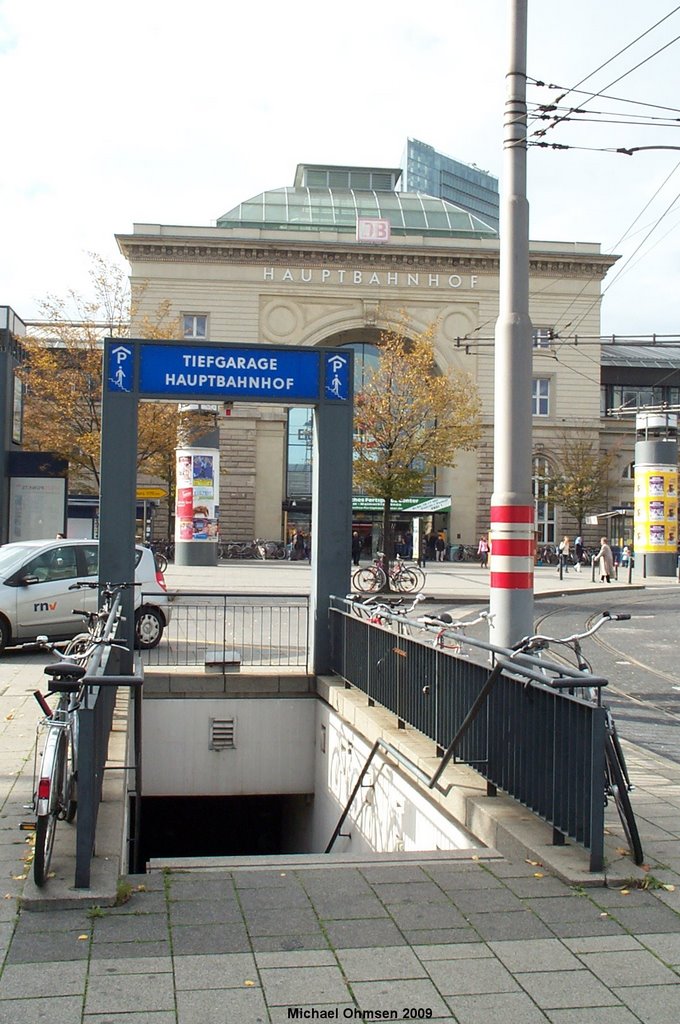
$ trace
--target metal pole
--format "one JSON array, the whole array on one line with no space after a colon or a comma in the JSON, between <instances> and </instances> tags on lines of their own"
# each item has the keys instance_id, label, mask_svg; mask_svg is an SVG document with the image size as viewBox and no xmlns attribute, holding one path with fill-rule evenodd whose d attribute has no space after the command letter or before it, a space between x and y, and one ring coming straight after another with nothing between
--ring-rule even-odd
<instances>
[{"instance_id":1,"label":"metal pole","mask_svg":"<svg viewBox=\"0 0 680 1024\"><path fill-rule=\"evenodd\" d=\"M491 505L490 637L495 644L508 647L533 630L533 549L535 513L531 485L532 411L531 402L532 360L532 327L529 315L529 221L526 191L526 88L527 0L510 0L509 67L506 79L506 97L504 123L504 158L501 182L500 275L499 313L495 334L495 392L494 489Z\"/></svg>"}]
</instances>

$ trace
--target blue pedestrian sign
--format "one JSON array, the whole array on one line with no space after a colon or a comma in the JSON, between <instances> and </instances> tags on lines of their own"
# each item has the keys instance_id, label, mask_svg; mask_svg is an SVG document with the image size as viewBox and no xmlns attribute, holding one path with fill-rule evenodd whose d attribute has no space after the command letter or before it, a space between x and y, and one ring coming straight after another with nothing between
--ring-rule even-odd
<instances>
[{"instance_id":1,"label":"blue pedestrian sign","mask_svg":"<svg viewBox=\"0 0 680 1024\"><path fill-rule=\"evenodd\" d=\"M133 387L133 368L134 364L132 348L129 344L113 344L109 349L107 384L107 390L114 391L131 392Z\"/></svg>"}]
</instances>

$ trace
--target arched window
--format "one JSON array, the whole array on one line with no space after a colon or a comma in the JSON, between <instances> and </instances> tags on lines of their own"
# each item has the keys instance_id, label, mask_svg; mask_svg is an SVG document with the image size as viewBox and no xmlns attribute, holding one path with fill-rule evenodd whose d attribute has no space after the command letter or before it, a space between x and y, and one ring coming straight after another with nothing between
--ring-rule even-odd
<instances>
[{"instance_id":1,"label":"arched window","mask_svg":"<svg viewBox=\"0 0 680 1024\"><path fill-rule=\"evenodd\" d=\"M549 475L549 465L544 456L534 456L533 462L532 483L532 491L534 499L536 512L536 523L537 543L555 543L555 523L554 506L550 501L547 479Z\"/></svg>"}]
</instances>

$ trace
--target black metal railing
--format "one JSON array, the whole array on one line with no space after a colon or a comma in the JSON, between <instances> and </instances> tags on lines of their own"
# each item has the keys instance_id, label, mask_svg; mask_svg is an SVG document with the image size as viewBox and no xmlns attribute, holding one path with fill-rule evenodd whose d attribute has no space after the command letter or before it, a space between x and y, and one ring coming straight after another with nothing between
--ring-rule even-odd
<instances>
[{"instance_id":1,"label":"black metal railing","mask_svg":"<svg viewBox=\"0 0 680 1024\"><path fill-rule=\"evenodd\" d=\"M90 888L91 864L94 854L97 823L118 685L129 686L133 693L135 734L133 743L135 776L133 796L138 807L141 791L141 691L143 676L141 663L138 659L133 674L119 674L121 650L104 644L97 646L87 663L86 674L82 679L83 690L81 703L78 710L77 771L78 812L76 822L76 855L75 888ZM120 594L117 594L104 633L105 639L113 640L119 619Z\"/></svg>"},{"instance_id":2,"label":"black metal railing","mask_svg":"<svg viewBox=\"0 0 680 1024\"><path fill-rule=\"evenodd\" d=\"M406 635L406 628L396 621L394 630L354 616L345 600L333 598L330 613L332 671L395 714L400 723L410 725L434 741L441 755L457 736L456 748L446 752L475 768L493 788L502 789L552 825L554 843L562 843L568 836L590 850L590 869L602 870L604 847L604 763L605 709L537 682L520 681L504 671L499 673L475 716L468 722L468 713L485 686L492 670L489 666L432 646L427 640Z\"/></svg>"},{"instance_id":3,"label":"black metal railing","mask_svg":"<svg viewBox=\"0 0 680 1024\"><path fill-rule=\"evenodd\" d=\"M244 666L283 666L308 668L308 597L304 595L280 595L270 596L196 592L173 595L169 607L169 619L159 646L144 652L143 659L146 666L202 666L208 661L220 661L223 651L227 661L236 661Z\"/></svg>"}]
</instances>

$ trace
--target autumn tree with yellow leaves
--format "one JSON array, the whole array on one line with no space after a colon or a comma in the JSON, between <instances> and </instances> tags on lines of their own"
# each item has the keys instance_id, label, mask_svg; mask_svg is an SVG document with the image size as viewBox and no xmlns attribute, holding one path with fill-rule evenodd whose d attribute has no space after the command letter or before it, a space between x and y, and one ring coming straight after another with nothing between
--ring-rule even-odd
<instances>
[{"instance_id":1,"label":"autumn tree with yellow leaves","mask_svg":"<svg viewBox=\"0 0 680 1024\"><path fill-rule=\"evenodd\" d=\"M85 491L98 491L101 435L103 337L129 337L132 312L128 281L121 268L92 253L90 275L93 297L89 299L72 290L64 297L49 296L40 305L41 323L24 341L26 357L20 372L25 386L24 445L31 450L50 450L69 461L71 483ZM174 465L174 451L177 441L178 414L176 404L140 403L137 460L138 470L168 480ZM169 315L169 304L162 304L152 317L147 317L140 326L139 335L148 338L172 337L176 332L176 325Z\"/></svg>"},{"instance_id":2,"label":"autumn tree with yellow leaves","mask_svg":"<svg viewBox=\"0 0 680 1024\"><path fill-rule=\"evenodd\" d=\"M476 386L469 374L455 368L441 373L434 358L435 323L421 333L410 333L406 323L382 333L379 345L379 363L368 376L356 399L354 466L354 484L384 501L383 530L386 563L392 556L391 501L422 493L426 479L437 466L454 466L457 451L474 448L481 432L481 403Z\"/></svg>"}]
</instances>

